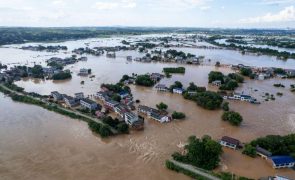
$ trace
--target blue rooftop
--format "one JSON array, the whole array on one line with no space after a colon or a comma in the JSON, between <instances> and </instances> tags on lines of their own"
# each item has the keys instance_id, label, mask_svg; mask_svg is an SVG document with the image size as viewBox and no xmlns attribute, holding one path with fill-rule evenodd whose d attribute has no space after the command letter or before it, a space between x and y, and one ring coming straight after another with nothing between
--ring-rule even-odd
<instances>
[{"instance_id":1,"label":"blue rooftop","mask_svg":"<svg viewBox=\"0 0 295 180\"><path fill-rule=\"evenodd\" d=\"M123 91L119 92L119 95L124 95L129 94L128 91Z\"/></svg>"},{"instance_id":2,"label":"blue rooftop","mask_svg":"<svg viewBox=\"0 0 295 180\"><path fill-rule=\"evenodd\" d=\"M278 165L283 164L295 163L295 160L290 156L272 156L271 158L274 163L274 164Z\"/></svg>"}]
</instances>

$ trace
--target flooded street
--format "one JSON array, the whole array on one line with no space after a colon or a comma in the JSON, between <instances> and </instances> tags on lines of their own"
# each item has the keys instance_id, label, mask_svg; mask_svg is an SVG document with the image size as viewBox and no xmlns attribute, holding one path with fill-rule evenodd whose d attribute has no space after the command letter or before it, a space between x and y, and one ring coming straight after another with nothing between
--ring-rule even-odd
<instances>
[{"instance_id":1,"label":"flooded street","mask_svg":"<svg viewBox=\"0 0 295 180\"><path fill-rule=\"evenodd\" d=\"M178 111L184 112L187 116L186 120L162 124L149 119L145 119L145 130L140 132L133 131L128 135L124 135L103 139L92 134L86 123L71 119L34 106L12 102L10 98L0 95L0 179L133 179L189 179L188 177L166 169L164 164L173 152L182 150L177 146L184 144L190 135L202 136L206 134L218 139L225 135L247 142L258 137L273 134L285 135L295 132L295 94L289 91L290 84L295 84L295 80L269 79L271 80L259 81L248 80L237 90L248 92L263 103L259 105L254 105L246 102L230 101L230 108L239 112L245 119L240 127L234 127L221 120L222 110L212 111L204 110L191 101L185 100L181 95L157 92L154 88L148 88L131 85L131 89L135 99L140 99L142 105L154 106L160 102L167 103L169 112ZM15 83L27 91L48 94L52 91L57 91L71 95L78 92L83 92L87 95L95 94L99 90L102 83L117 83L124 74L141 74L157 72L161 73L163 67L185 66L187 72L183 75L173 75L170 79L165 78L160 82L169 85L180 80L186 87L190 82L212 89L208 84L208 73L214 69L226 73L233 72L230 68L205 65L198 66L167 63L152 63L126 62L126 55L137 57L144 55L133 51L122 51L117 53L117 59L109 59L104 56L96 57L88 56L88 62L80 62L66 67L73 72L71 80L61 81L26 79ZM252 159L237 151L225 149L219 170L232 172L242 176L253 178L278 174L295 179L295 170L274 170L268 162L260 158ZM237 52L224 50L198 50L186 49L187 52L205 56L226 63L236 64L241 63L259 66L264 64L268 66L289 67L295 67L295 60L282 61L275 60L275 58L264 56L259 57L247 55L243 56ZM47 56L48 53L33 52L9 48L0 48L0 62L7 63L19 62L24 63L30 62L43 63L53 55ZM71 41L59 44L66 45L71 49L82 47L85 42L93 41L93 45L114 45L122 40L120 39L109 42L105 40L91 40ZM80 68L91 68L94 78L77 76ZM262 96L266 93L275 94L282 91L283 97L275 96L277 100L265 102ZM287 88L276 88L272 85L277 82L284 84ZM57 57L66 57L72 54L58 53ZM81 85L80 81L85 81L85 85Z\"/></svg>"}]
</instances>

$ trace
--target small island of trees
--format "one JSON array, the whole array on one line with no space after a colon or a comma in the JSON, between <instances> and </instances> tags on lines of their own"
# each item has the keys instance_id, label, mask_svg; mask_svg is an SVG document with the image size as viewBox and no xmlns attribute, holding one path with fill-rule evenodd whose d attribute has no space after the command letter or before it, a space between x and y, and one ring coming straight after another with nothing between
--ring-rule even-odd
<instances>
[{"instance_id":1,"label":"small island of trees","mask_svg":"<svg viewBox=\"0 0 295 180\"><path fill-rule=\"evenodd\" d=\"M175 110L172 114L172 118L175 119L185 119L186 115L184 113L180 112L177 112Z\"/></svg>"},{"instance_id":2,"label":"small island of trees","mask_svg":"<svg viewBox=\"0 0 295 180\"><path fill-rule=\"evenodd\" d=\"M136 78L135 83L138 85L149 87L153 86L155 83L150 77L149 75L138 75Z\"/></svg>"},{"instance_id":3,"label":"small island of trees","mask_svg":"<svg viewBox=\"0 0 295 180\"><path fill-rule=\"evenodd\" d=\"M165 74L176 73L184 74L185 72L185 67L166 67L168 68L163 68L163 71Z\"/></svg>"},{"instance_id":4,"label":"small island of trees","mask_svg":"<svg viewBox=\"0 0 295 180\"><path fill-rule=\"evenodd\" d=\"M222 116L222 120L225 121L227 121L231 124L235 126L239 126L243 120L242 116L237 112L231 111L225 111Z\"/></svg>"},{"instance_id":5,"label":"small island of trees","mask_svg":"<svg viewBox=\"0 0 295 180\"><path fill-rule=\"evenodd\" d=\"M70 72L68 71L64 71L57 73L52 76L52 79L55 80L63 80L72 78L72 76Z\"/></svg>"}]
</instances>

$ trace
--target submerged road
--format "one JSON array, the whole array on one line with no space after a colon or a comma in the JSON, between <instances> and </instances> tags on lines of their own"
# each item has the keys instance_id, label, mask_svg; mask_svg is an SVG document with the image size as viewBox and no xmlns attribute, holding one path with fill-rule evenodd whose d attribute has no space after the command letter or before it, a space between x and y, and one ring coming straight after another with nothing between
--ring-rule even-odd
<instances>
[{"instance_id":1,"label":"submerged road","mask_svg":"<svg viewBox=\"0 0 295 180\"><path fill-rule=\"evenodd\" d=\"M190 171L194 173L202 176L208 179L213 180L222 180L220 179L219 178L205 172L200 170L197 168L191 165L182 163L174 160L172 159L169 160L169 161L182 168Z\"/></svg>"}]
</instances>

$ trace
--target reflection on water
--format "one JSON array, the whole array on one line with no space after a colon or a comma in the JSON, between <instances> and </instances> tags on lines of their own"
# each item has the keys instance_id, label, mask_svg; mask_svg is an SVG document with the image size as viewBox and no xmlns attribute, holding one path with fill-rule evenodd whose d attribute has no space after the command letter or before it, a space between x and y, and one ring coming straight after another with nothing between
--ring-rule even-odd
<instances>
[{"instance_id":1,"label":"reflection on water","mask_svg":"<svg viewBox=\"0 0 295 180\"><path fill-rule=\"evenodd\" d=\"M151 120L146 120L144 132L132 132L128 135L124 135L103 140L91 133L85 123L70 119L34 106L16 103L0 94L0 172L2 179L190 179L185 176L165 169L164 162L174 152L180 150L179 146L184 143L189 135L203 136L205 133L217 139L224 135L228 135L240 139L243 143L257 137L272 134L287 134L295 131L295 112L294 107L295 97L287 88L283 89L274 88L273 84L279 82L289 87L295 80L272 79L263 81L248 81L240 87L238 91L247 91L260 100L264 100L262 96L265 92L275 94L281 91L284 95L271 102L264 102L258 106L247 103L230 101L230 107L234 110L240 112L244 119L240 128L233 127L219 119L223 111L210 111L200 108L193 102L185 100L179 95L157 92L152 88L147 88L130 85L135 99L140 99L142 104L152 106L162 101L169 105L168 111L181 111L186 113L187 119L183 121L176 121L166 124L161 124ZM69 67L73 73L72 80L54 82L45 80L25 79L16 83L29 91L33 91L42 94L47 94L55 90L71 95L81 91L89 95L98 91L101 83L115 83L121 78L123 74L155 72L161 72L164 66L178 66L174 64L152 63L148 64L133 62L127 64L125 58L127 52L120 52L117 59L107 59L103 57L95 57L89 56L87 62L80 62ZM253 159L245 156L238 152L225 149L222 159L222 165L219 169L230 171L245 176L255 178L276 174L285 175L295 178L294 170L273 170L269 164L259 158ZM186 87L191 81L200 86L207 86L207 75L212 70L218 70L228 74L232 70L225 68L216 68L212 66L194 66L184 65L186 69L186 75L174 75L169 79L163 79L161 83L169 85L179 79ZM10 49L2 49L0 51L8 51L8 63L19 58L15 55L9 54L15 51L23 53L24 61L32 56L43 53ZM95 78L79 77L77 73L81 67L91 68ZM66 42L72 44L72 48L84 41ZM44 62L44 56L39 57L40 62ZM141 55L136 52L131 52L134 56ZM250 57L254 59L259 59L262 57ZM294 62L287 60L286 64ZM84 85L79 84L83 79Z\"/></svg>"}]
</instances>

